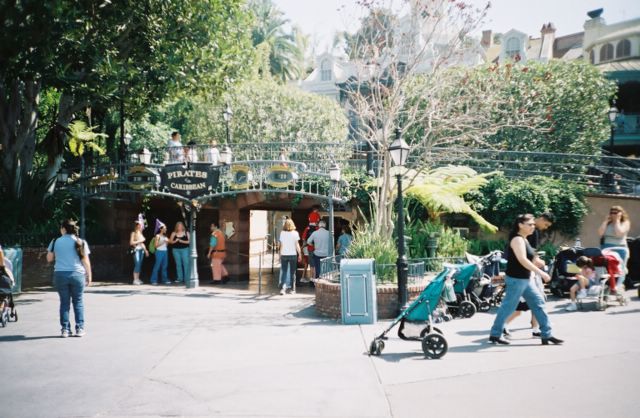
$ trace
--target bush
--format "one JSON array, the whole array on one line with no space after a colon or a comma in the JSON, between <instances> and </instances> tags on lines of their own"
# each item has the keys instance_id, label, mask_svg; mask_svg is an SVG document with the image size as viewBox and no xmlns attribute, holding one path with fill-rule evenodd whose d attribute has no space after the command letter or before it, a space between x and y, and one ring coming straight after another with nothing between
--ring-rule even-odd
<instances>
[{"instance_id":1,"label":"bush","mask_svg":"<svg viewBox=\"0 0 640 418\"><path fill-rule=\"evenodd\" d=\"M585 194L586 190L583 186L567 181L538 176L520 180L508 179L502 175L494 177L478 191L472 192L465 196L465 200L469 201L472 207L490 222L501 227L509 228L518 214L529 213L538 215L548 210L555 215L556 221L549 231L557 231L572 238L578 234L583 218L589 212L585 202Z\"/></svg>"},{"instance_id":2,"label":"bush","mask_svg":"<svg viewBox=\"0 0 640 418\"><path fill-rule=\"evenodd\" d=\"M396 245L393 240L383 239L380 235L375 233L375 229L370 222L366 221L358 228L353 231L353 240L347 251L347 257L352 258L373 258L377 266L382 265L395 265L398 255ZM376 281L380 283L385 282L396 282L396 269L385 266L381 266L377 268Z\"/></svg>"}]
</instances>

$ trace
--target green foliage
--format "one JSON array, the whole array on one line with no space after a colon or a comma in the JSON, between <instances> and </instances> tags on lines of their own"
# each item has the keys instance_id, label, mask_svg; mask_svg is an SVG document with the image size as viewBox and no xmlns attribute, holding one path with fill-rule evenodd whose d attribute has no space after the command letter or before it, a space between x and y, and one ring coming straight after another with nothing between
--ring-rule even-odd
<instances>
[{"instance_id":1,"label":"green foliage","mask_svg":"<svg viewBox=\"0 0 640 418\"><path fill-rule=\"evenodd\" d=\"M179 100L180 105L167 106L164 118L171 126L180 129L183 138L203 143L210 138L215 138L223 144L226 133L222 112L228 102L234 113L230 125L232 143L296 142L302 143L319 142L342 142L344 147L335 150L336 155L351 148L347 140L347 121L343 111L335 101L313 94L304 92L297 88L280 84L272 80L249 79L234 86L223 98L216 102L200 97Z\"/></svg>"},{"instance_id":2,"label":"green foliage","mask_svg":"<svg viewBox=\"0 0 640 418\"><path fill-rule=\"evenodd\" d=\"M69 139L68 143L69 149L74 156L83 156L87 149L97 152L100 155L104 155L105 151L95 142L101 137L105 137L107 135L93 132L95 128L93 127L89 127L84 121L76 120L69 125Z\"/></svg>"},{"instance_id":3,"label":"green foliage","mask_svg":"<svg viewBox=\"0 0 640 418\"><path fill-rule=\"evenodd\" d=\"M487 183L487 177L494 175L495 173L478 174L470 167L447 166L419 173L414 180L414 185L408 188L406 192L408 196L415 199L425 206L433 217L437 217L443 213L463 213L468 215L484 229L490 232L494 232L498 229L488 222L468 205L463 196L471 191L476 190Z\"/></svg>"},{"instance_id":4,"label":"green foliage","mask_svg":"<svg viewBox=\"0 0 640 418\"><path fill-rule=\"evenodd\" d=\"M495 67L476 69L490 77L501 77L504 81L502 93L509 96L523 111L544 115L543 131L533 130L526 127L504 127L497 134L487 138L488 142L502 148L513 150L591 154L600 153L602 138L607 138L609 133L609 123L607 117L609 102L617 90L615 83L605 78L597 68L583 61L569 61L552 60L547 63L528 63L524 65Z\"/></svg>"},{"instance_id":5,"label":"green foliage","mask_svg":"<svg viewBox=\"0 0 640 418\"><path fill-rule=\"evenodd\" d=\"M502 239L498 240L473 239L468 241L468 252L475 255L485 255L491 252L496 250L503 251L506 247L508 241Z\"/></svg>"},{"instance_id":6,"label":"green foliage","mask_svg":"<svg viewBox=\"0 0 640 418\"><path fill-rule=\"evenodd\" d=\"M144 115L142 118L134 122L127 122L126 125L127 132L132 135L132 141L129 147L130 150L137 150L145 147L151 149L165 147L169 138L171 133L174 129L162 121L157 119L153 124L149 115Z\"/></svg>"},{"instance_id":7,"label":"green foliage","mask_svg":"<svg viewBox=\"0 0 640 418\"><path fill-rule=\"evenodd\" d=\"M518 214L529 213L536 215L550 210L556 217L556 221L550 230L555 230L565 235L574 236L578 234L583 218L588 211L585 201L585 190L583 186L571 183L565 180L560 180L544 177L533 177L520 180L508 179L501 175L493 178L477 192L471 192L465 197L471 202L471 206L491 222L508 229Z\"/></svg>"},{"instance_id":8,"label":"green foliage","mask_svg":"<svg viewBox=\"0 0 640 418\"><path fill-rule=\"evenodd\" d=\"M254 22L251 32L252 45L266 53L265 58L268 64L268 70L273 77L281 81L294 80L300 78L304 72L304 57L306 46L308 42L307 37L303 35L299 29L295 27L288 32L284 28L290 21L284 18L284 13L277 8L271 0L249 0L249 8L254 16ZM266 70L260 65L259 72Z\"/></svg>"},{"instance_id":9,"label":"green foliage","mask_svg":"<svg viewBox=\"0 0 640 418\"><path fill-rule=\"evenodd\" d=\"M382 268L377 269L376 279L378 283L394 281L396 273L395 269L384 265L395 265L398 255L396 245L394 240L384 239L376 232L372 223L365 220L358 228L353 230L353 240L347 251L347 257L352 258L373 258L377 265L383 265Z\"/></svg>"},{"instance_id":10,"label":"green foliage","mask_svg":"<svg viewBox=\"0 0 640 418\"><path fill-rule=\"evenodd\" d=\"M408 223L405 229L406 234L409 238L409 252L410 258L425 258L429 257L428 247L431 240L437 240L437 249L435 255L437 257L456 257L463 256L467 250L468 244L467 240L460 236L458 232L452 229L447 227L439 222L416 220Z\"/></svg>"}]
</instances>

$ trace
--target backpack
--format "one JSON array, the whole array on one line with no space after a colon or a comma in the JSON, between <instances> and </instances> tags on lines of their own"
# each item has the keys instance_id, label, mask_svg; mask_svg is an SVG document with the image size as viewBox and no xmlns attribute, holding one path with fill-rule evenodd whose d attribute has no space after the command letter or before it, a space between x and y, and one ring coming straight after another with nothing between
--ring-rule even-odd
<instances>
[{"instance_id":1,"label":"backpack","mask_svg":"<svg viewBox=\"0 0 640 418\"><path fill-rule=\"evenodd\" d=\"M156 237L154 236L151 241L149 245L148 251L152 254L156 252Z\"/></svg>"}]
</instances>

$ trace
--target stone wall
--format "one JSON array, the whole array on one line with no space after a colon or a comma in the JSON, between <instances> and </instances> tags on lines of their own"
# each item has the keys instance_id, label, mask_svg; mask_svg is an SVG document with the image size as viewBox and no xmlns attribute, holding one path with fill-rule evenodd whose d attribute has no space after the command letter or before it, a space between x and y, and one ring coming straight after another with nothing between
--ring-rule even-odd
<instances>
[{"instance_id":1,"label":"stone wall","mask_svg":"<svg viewBox=\"0 0 640 418\"><path fill-rule=\"evenodd\" d=\"M321 280L316 283L315 291L316 297L316 312L320 315L336 319L341 319L341 300L340 283L337 283ZM377 311L378 319L388 319L395 318L398 313L398 296L397 285L381 285L377 286ZM426 284L421 285L412 285L408 286L408 293L409 301L415 300L424 289Z\"/></svg>"}]
</instances>

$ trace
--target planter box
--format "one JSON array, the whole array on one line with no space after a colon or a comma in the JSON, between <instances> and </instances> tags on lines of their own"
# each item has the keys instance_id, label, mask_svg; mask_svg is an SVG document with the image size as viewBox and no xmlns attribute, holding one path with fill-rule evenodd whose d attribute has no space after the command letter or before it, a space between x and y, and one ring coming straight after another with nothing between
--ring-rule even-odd
<instances>
[{"instance_id":1,"label":"planter box","mask_svg":"<svg viewBox=\"0 0 640 418\"><path fill-rule=\"evenodd\" d=\"M316 301L316 312L323 316L335 319L341 319L341 294L340 283L331 282L323 280L316 281L315 289ZM380 285L376 286L378 319L391 319L396 317L398 313L397 309L398 301L398 288L394 283L389 285ZM409 302L413 300L423 291L427 284L426 282L420 285L408 285L408 296Z\"/></svg>"}]
</instances>

